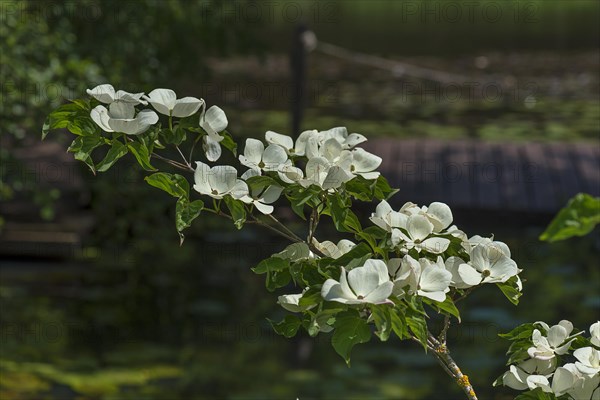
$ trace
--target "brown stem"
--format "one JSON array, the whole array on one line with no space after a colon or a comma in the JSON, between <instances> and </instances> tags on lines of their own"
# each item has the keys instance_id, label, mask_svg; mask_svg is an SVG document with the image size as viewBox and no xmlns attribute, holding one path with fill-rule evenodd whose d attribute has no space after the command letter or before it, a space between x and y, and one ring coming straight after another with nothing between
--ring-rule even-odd
<instances>
[{"instance_id":1,"label":"brown stem","mask_svg":"<svg viewBox=\"0 0 600 400\"><path fill-rule=\"evenodd\" d=\"M450 353L445 343L440 343L433 335L429 334L429 343L433 344L433 346L429 346L432 350L433 354L444 367L444 370L451 376L466 395L469 400L478 400L477 396L471 384L467 375L463 374L455 361L451 358Z\"/></svg>"}]
</instances>

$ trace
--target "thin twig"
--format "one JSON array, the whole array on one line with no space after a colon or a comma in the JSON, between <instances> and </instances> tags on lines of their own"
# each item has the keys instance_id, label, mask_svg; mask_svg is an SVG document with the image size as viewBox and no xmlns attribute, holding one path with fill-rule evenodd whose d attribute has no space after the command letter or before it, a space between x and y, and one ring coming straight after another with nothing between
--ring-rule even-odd
<instances>
[{"instance_id":1,"label":"thin twig","mask_svg":"<svg viewBox=\"0 0 600 400\"><path fill-rule=\"evenodd\" d=\"M190 162L186 159L179 147L180 146L175 145L174 147L175 147L187 166L191 168Z\"/></svg>"},{"instance_id":2,"label":"thin twig","mask_svg":"<svg viewBox=\"0 0 600 400\"><path fill-rule=\"evenodd\" d=\"M158 154L152 152L151 157L156 158L173 166L179 169L181 169L185 171L195 171L191 166L185 165L170 159L164 157Z\"/></svg>"}]
</instances>

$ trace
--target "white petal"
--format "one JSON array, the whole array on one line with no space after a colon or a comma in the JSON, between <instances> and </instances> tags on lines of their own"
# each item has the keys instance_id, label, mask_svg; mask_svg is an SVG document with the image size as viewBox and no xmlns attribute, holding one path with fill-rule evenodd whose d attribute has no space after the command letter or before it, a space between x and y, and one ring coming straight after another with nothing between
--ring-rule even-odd
<instances>
[{"instance_id":1,"label":"white petal","mask_svg":"<svg viewBox=\"0 0 600 400\"><path fill-rule=\"evenodd\" d=\"M435 301L440 302L444 302L446 298L446 296L445 292L441 291L435 292L429 292L421 290L418 290L418 295L429 298Z\"/></svg>"},{"instance_id":2,"label":"white petal","mask_svg":"<svg viewBox=\"0 0 600 400\"><path fill-rule=\"evenodd\" d=\"M265 134L265 139L268 143L278 145L284 148L286 152L290 153L290 150L294 149L293 139L289 136L285 135L272 131L267 131Z\"/></svg>"},{"instance_id":3,"label":"white petal","mask_svg":"<svg viewBox=\"0 0 600 400\"><path fill-rule=\"evenodd\" d=\"M567 338L568 334L566 330L563 326L559 325L553 325L549 330L547 334L548 341L550 345L555 348L562 344L565 340Z\"/></svg>"},{"instance_id":4,"label":"white petal","mask_svg":"<svg viewBox=\"0 0 600 400\"><path fill-rule=\"evenodd\" d=\"M135 108L133 104L121 102L114 102L109 105L109 117L117 119L133 119L135 114Z\"/></svg>"},{"instance_id":5,"label":"white petal","mask_svg":"<svg viewBox=\"0 0 600 400\"><path fill-rule=\"evenodd\" d=\"M364 262L364 266L377 272L378 278L378 285L391 280L390 279L388 273L388 269L386 263L382 260L374 259L370 259Z\"/></svg>"},{"instance_id":6,"label":"white petal","mask_svg":"<svg viewBox=\"0 0 600 400\"><path fill-rule=\"evenodd\" d=\"M261 213L266 215L270 214L274 211L274 207L270 205L264 204L259 201L254 201L254 205Z\"/></svg>"},{"instance_id":7,"label":"white petal","mask_svg":"<svg viewBox=\"0 0 600 400\"><path fill-rule=\"evenodd\" d=\"M342 151L342 145L336 140L332 138L324 142L324 144L320 147L319 152L320 156L325 157L328 161L332 162L338 157L339 157Z\"/></svg>"},{"instance_id":8,"label":"white petal","mask_svg":"<svg viewBox=\"0 0 600 400\"><path fill-rule=\"evenodd\" d=\"M453 217L450 207L444 203L438 202L434 202L429 205L427 212L428 215L434 217L429 221L433 223L435 232L439 232L448 227L452 223Z\"/></svg>"},{"instance_id":9,"label":"white petal","mask_svg":"<svg viewBox=\"0 0 600 400\"><path fill-rule=\"evenodd\" d=\"M228 122L227 118L224 111L220 108L216 106L211 106L204 114L200 119L200 126L204 129L210 134L209 130L211 130L215 133L219 133L223 131L227 128Z\"/></svg>"},{"instance_id":10,"label":"white petal","mask_svg":"<svg viewBox=\"0 0 600 400\"><path fill-rule=\"evenodd\" d=\"M227 193L232 190L237 180L237 171L234 167L226 165L212 167L208 176L208 181L211 189L215 190L219 193Z\"/></svg>"},{"instance_id":11,"label":"white petal","mask_svg":"<svg viewBox=\"0 0 600 400\"><path fill-rule=\"evenodd\" d=\"M279 186L274 185L270 185L261 195L261 201L266 204L271 204L275 202L280 196L283 190L283 188Z\"/></svg>"},{"instance_id":12,"label":"white petal","mask_svg":"<svg viewBox=\"0 0 600 400\"><path fill-rule=\"evenodd\" d=\"M92 119L103 131L108 132L115 132L108 124L109 120L108 110L103 106L99 105L90 111L90 116Z\"/></svg>"},{"instance_id":13,"label":"white petal","mask_svg":"<svg viewBox=\"0 0 600 400\"><path fill-rule=\"evenodd\" d=\"M427 218L421 215L413 215L408 218L407 225L407 230L410 237L414 240L422 240L426 238L433 232L433 225L429 222Z\"/></svg>"},{"instance_id":14,"label":"white petal","mask_svg":"<svg viewBox=\"0 0 600 400\"><path fill-rule=\"evenodd\" d=\"M318 132L315 130L306 130L308 131L303 131L298 137L296 141L294 149L295 149L294 154L301 156L305 155L305 153L307 142L310 137L318 135Z\"/></svg>"},{"instance_id":15,"label":"white petal","mask_svg":"<svg viewBox=\"0 0 600 400\"><path fill-rule=\"evenodd\" d=\"M241 179L246 180L250 178L251 177L259 176L261 175L261 171L258 169L250 168L242 174Z\"/></svg>"},{"instance_id":16,"label":"white petal","mask_svg":"<svg viewBox=\"0 0 600 400\"><path fill-rule=\"evenodd\" d=\"M378 178L381 175L380 172L368 172L364 173L358 173L358 175L362 176L364 179L369 180L374 180Z\"/></svg>"},{"instance_id":17,"label":"white petal","mask_svg":"<svg viewBox=\"0 0 600 400\"><path fill-rule=\"evenodd\" d=\"M268 171L277 171L280 165L284 164L287 159L287 153L282 147L277 145L271 144L265 149L262 155L262 160L265 165L263 170Z\"/></svg>"},{"instance_id":18,"label":"white petal","mask_svg":"<svg viewBox=\"0 0 600 400\"><path fill-rule=\"evenodd\" d=\"M176 102L176 95L173 90L169 89L158 88L153 90L146 96L144 96L144 99L150 102L155 109L160 113L166 115L170 115L171 111L174 107Z\"/></svg>"},{"instance_id":19,"label":"white petal","mask_svg":"<svg viewBox=\"0 0 600 400\"><path fill-rule=\"evenodd\" d=\"M203 149L208 160L213 162L218 160L222 153L221 147L219 141L214 140L211 136L203 136Z\"/></svg>"},{"instance_id":20,"label":"white petal","mask_svg":"<svg viewBox=\"0 0 600 400\"><path fill-rule=\"evenodd\" d=\"M592 324L589 329L591 337L591 343L596 346L600 347L600 322L595 322L597 323Z\"/></svg>"},{"instance_id":21,"label":"white petal","mask_svg":"<svg viewBox=\"0 0 600 400\"><path fill-rule=\"evenodd\" d=\"M427 251L433 253L438 254L442 253L447 250L450 243L449 239L436 237L432 237L425 240L421 243L421 247Z\"/></svg>"},{"instance_id":22,"label":"white petal","mask_svg":"<svg viewBox=\"0 0 600 400\"><path fill-rule=\"evenodd\" d=\"M245 165L251 167L257 166L261 162L264 150L264 146L262 142L256 139L248 138L244 149L244 154L246 161Z\"/></svg>"},{"instance_id":23,"label":"white petal","mask_svg":"<svg viewBox=\"0 0 600 400\"><path fill-rule=\"evenodd\" d=\"M483 278L482 274L470 265L465 263L458 266L458 273L462 281L466 284L470 286L475 286L481 283Z\"/></svg>"},{"instance_id":24,"label":"white petal","mask_svg":"<svg viewBox=\"0 0 600 400\"><path fill-rule=\"evenodd\" d=\"M185 97L176 101L172 111L172 116L182 118L190 116L196 113L199 109L203 103L203 100L198 99L194 97Z\"/></svg>"},{"instance_id":25,"label":"white petal","mask_svg":"<svg viewBox=\"0 0 600 400\"><path fill-rule=\"evenodd\" d=\"M240 199L243 197L248 196L249 192L247 184L243 180L239 179L237 179L234 185L230 190L230 193L234 199Z\"/></svg>"},{"instance_id":26,"label":"white petal","mask_svg":"<svg viewBox=\"0 0 600 400\"><path fill-rule=\"evenodd\" d=\"M573 387L575 381L575 377L568 369L563 367L559 367L555 372L552 379L552 389L557 396L560 396L564 394Z\"/></svg>"},{"instance_id":27,"label":"white petal","mask_svg":"<svg viewBox=\"0 0 600 400\"><path fill-rule=\"evenodd\" d=\"M356 133L351 133L346 139L343 144L344 149L350 149L361 143L368 141L366 137L360 134Z\"/></svg>"},{"instance_id":28,"label":"white petal","mask_svg":"<svg viewBox=\"0 0 600 400\"><path fill-rule=\"evenodd\" d=\"M442 292L448 289L452 276L451 273L444 269L437 267L433 266L429 266L422 269L421 278L419 283L422 290L429 292Z\"/></svg>"},{"instance_id":29,"label":"white petal","mask_svg":"<svg viewBox=\"0 0 600 400\"><path fill-rule=\"evenodd\" d=\"M130 103L134 105L140 104L147 105L147 101L145 101L141 99L144 95L143 91L142 93L130 93L122 90L118 90L115 95L115 101L120 102Z\"/></svg>"},{"instance_id":30,"label":"white petal","mask_svg":"<svg viewBox=\"0 0 600 400\"><path fill-rule=\"evenodd\" d=\"M202 194L207 194L211 193L211 188L208 181L208 177L211 169L208 165L198 161L196 163L196 167L194 175L194 179L195 183L193 187L197 191Z\"/></svg>"},{"instance_id":31,"label":"white petal","mask_svg":"<svg viewBox=\"0 0 600 400\"><path fill-rule=\"evenodd\" d=\"M549 388L549 383L548 379L544 376L540 375L530 375L526 380L528 387L532 390L537 388L538 387L543 388L541 389L545 392L550 392L552 391L550 387Z\"/></svg>"},{"instance_id":32,"label":"white petal","mask_svg":"<svg viewBox=\"0 0 600 400\"><path fill-rule=\"evenodd\" d=\"M344 303L349 299L355 298L355 296L348 297L342 288L340 283L332 279L327 279L322 286L321 295L325 300L330 301L334 301Z\"/></svg>"},{"instance_id":33,"label":"white petal","mask_svg":"<svg viewBox=\"0 0 600 400\"><path fill-rule=\"evenodd\" d=\"M528 385L526 383L527 374L525 372L513 365L511 365L508 371L503 375L502 379L504 385L516 390L523 390L528 389Z\"/></svg>"},{"instance_id":34,"label":"white petal","mask_svg":"<svg viewBox=\"0 0 600 400\"><path fill-rule=\"evenodd\" d=\"M344 267L341 267L340 282L341 288L343 292L345 297L350 298L356 298L356 296L351 289L349 285L347 277L347 273Z\"/></svg>"},{"instance_id":35,"label":"white petal","mask_svg":"<svg viewBox=\"0 0 600 400\"><path fill-rule=\"evenodd\" d=\"M284 182L288 183L292 183L296 182L300 180L304 177L302 170L294 166L290 165L281 165L278 171L278 175Z\"/></svg>"},{"instance_id":36,"label":"white petal","mask_svg":"<svg viewBox=\"0 0 600 400\"><path fill-rule=\"evenodd\" d=\"M364 301L369 303L378 304L385 303L388 298L392 293L394 285L391 281L387 280L389 281L383 283L364 297Z\"/></svg>"},{"instance_id":37,"label":"white petal","mask_svg":"<svg viewBox=\"0 0 600 400\"><path fill-rule=\"evenodd\" d=\"M277 303L281 305L285 309L291 312L300 312L304 310L298 305L299 301L303 294L294 294L292 295L283 295L278 297Z\"/></svg>"},{"instance_id":38,"label":"white petal","mask_svg":"<svg viewBox=\"0 0 600 400\"><path fill-rule=\"evenodd\" d=\"M379 167L382 161L380 157L370 153L361 148L356 148L358 149L353 150L353 165L355 169L353 172L361 173L365 172L369 172L373 171Z\"/></svg>"},{"instance_id":39,"label":"white petal","mask_svg":"<svg viewBox=\"0 0 600 400\"><path fill-rule=\"evenodd\" d=\"M367 266L355 268L348 272L348 282L353 291L356 295L358 297L362 296L363 298L379 286L379 274L375 268L367 265Z\"/></svg>"},{"instance_id":40,"label":"white petal","mask_svg":"<svg viewBox=\"0 0 600 400\"><path fill-rule=\"evenodd\" d=\"M346 171L340 167L336 166L332 166L328 171L326 176L322 183L322 188L324 189L337 188L346 182L352 179L352 175L351 175Z\"/></svg>"},{"instance_id":41,"label":"white petal","mask_svg":"<svg viewBox=\"0 0 600 400\"><path fill-rule=\"evenodd\" d=\"M113 102L115 98L115 91L113 86L109 84L103 84L95 87L95 88L86 90L87 94L95 98L102 103L109 104Z\"/></svg>"},{"instance_id":42,"label":"white petal","mask_svg":"<svg viewBox=\"0 0 600 400\"><path fill-rule=\"evenodd\" d=\"M137 135L142 133L146 131L150 126L158 122L159 117L155 112L151 110L146 109L141 111L140 111L134 120L136 124L130 131L125 133L133 135Z\"/></svg>"},{"instance_id":43,"label":"white petal","mask_svg":"<svg viewBox=\"0 0 600 400\"><path fill-rule=\"evenodd\" d=\"M306 172L306 178L311 181L315 183L320 185L325 179L329 170L330 166L328 162L325 158L317 157L309 160L307 163L305 168Z\"/></svg>"}]
</instances>

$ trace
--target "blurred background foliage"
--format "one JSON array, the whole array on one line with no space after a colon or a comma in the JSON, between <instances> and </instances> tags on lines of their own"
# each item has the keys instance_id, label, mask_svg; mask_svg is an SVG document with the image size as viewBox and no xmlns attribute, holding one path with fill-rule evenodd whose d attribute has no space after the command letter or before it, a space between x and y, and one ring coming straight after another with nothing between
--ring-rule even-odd
<instances>
[{"instance_id":1,"label":"blurred background foliage","mask_svg":"<svg viewBox=\"0 0 600 400\"><path fill-rule=\"evenodd\" d=\"M362 346L355 351L351 370L333 352L326 336L286 340L273 334L264 317L279 319L284 313L248 268L286 244L266 232L246 228L241 232L208 215L193 226L181 248L173 224L174 205L167 196L146 185L134 163L124 162L97 178L78 165L76 194L43 183L28 174L17 174L21 154L34 152L45 115L57 104L84 95L85 89L106 82L129 91L149 91L156 87L174 88L180 96L199 96L226 109L234 137L262 136L267 129L289 133L289 71L287 58L293 30L304 19L322 41L438 69L454 71L476 80L486 74L502 81L508 91L499 98L437 96L442 88L385 71L353 65L315 53L309 54L311 83L304 127L324 129L341 124L369 136L468 138L502 141L550 140L555 141L598 140L598 5L596 1L504 2L505 17L494 23L475 13L475 23L463 18L455 23L442 16L442 2L299 1L262 6L255 2L160 0L0 1L1 94L0 200L32 203L27 216L0 216L28 221L60 220L72 205L94 221L80 246L66 257L13 258L1 255L0 314L0 398L5 399L226 399L426 399L461 398L438 366L415 345L393 341ZM522 322L540 320L555 322L567 316L579 327L586 327L599 312L597 256L600 244L596 235L554 244L539 243L537 237L551 217L536 224L494 217L484 222L463 212L457 223L469 233L493 234L510 245L527 281L521 307L514 308L490 287L471 296L461 324L449 335L456 359L469 373L482 398L510 399L511 391L491 390L491 383L503 370L505 344L495 335ZM53 133L48 139L67 149L68 137ZM405 7L430 7L435 10L423 21L419 9ZM481 0L475 10L480 10L498 2ZM295 17L294 10L302 10L303 18Z\"/></svg>"}]
</instances>

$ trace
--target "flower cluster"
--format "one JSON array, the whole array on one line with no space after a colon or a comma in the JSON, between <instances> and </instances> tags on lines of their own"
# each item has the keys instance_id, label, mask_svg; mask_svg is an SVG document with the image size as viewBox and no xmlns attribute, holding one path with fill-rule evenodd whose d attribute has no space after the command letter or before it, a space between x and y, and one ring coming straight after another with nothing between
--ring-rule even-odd
<instances>
[{"instance_id":1,"label":"flower cluster","mask_svg":"<svg viewBox=\"0 0 600 400\"><path fill-rule=\"evenodd\" d=\"M596 400L600 398L600 321L593 324L589 327L590 339L583 337L583 332L573 333L573 324L566 320L562 320L557 325L551 326L541 321L533 324L521 326L506 336L516 341L511 348L526 349L527 357L514 364L510 365L509 369L495 384L501 383L516 390L540 390L547 393L553 393L556 397L565 396L578 400ZM515 340L531 330L531 335L527 335L524 340ZM562 364L565 360L570 361Z\"/></svg>"},{"instance_id":2,"label":"flower cluster","mask_svg":"<svg viewBox=\"0 0 600 400\"><path fill-rule=\"evenodd\" d=\"M369 303L374 304L392 303L391 298L402 298L406 296L421 296L437 302L444 302L451 289L466 289L486 283L503 283L514 277L519 291L522 285L517 274L521 271L510 257L510 250L505 243L476 235L470 238L455 226L451 226L453 219L452 212L446 204L438 202L420 207L412 203L406 203L396 212L385 200L380 202L370 219L374 224L386 232L385 248L395 256L385 260L369 259L360 266L350 269L346 266L341 266L339 280L329 278L322 284L321 294L324 300L347 304ZM329 241L319 242L314 240L315 247L324 255L336 259L350 251L355 244L345 239L336 244ZM450 247L457 256L446 256Z\"/></svg>"},{"instance_id":3,"label":"flower cluster","mask_svg":"<svg viewBox=\"0 0 600 400\"><path fill-rule=\"evenodd\" d=\"M218 166L210 168L207 164L197 161L194 189L200 193L218 199L228 195L247 204L253 204L262 214L270 214L273 210L272 204L279 198L285 186L295 184L307 188L313 185L321 190L334 191L358 175L366 179L378 179L379 173L374 170L381 164L381 158L354 146L366 140L362 135L354 133L349 135L346 128L339 127L324 131L311 130L303 132L295 142L291 137L270 131L265 134L265 143L257 139L247 138L243 154L239 155L240 164L249 168L238 178L238 171L233 166ZM246 182L250 177L269 176L272 180L272 184L255 185L250 189ZM304 170L298 167L301 162L305 164Z\"/></svg>"},{"instance_id":4,"label":"flower cluster","mask_svg":"<svg viewBox=\"0 0 600 400\"><path fill-rule=\"evenodd\" d=\"M219 144L224 138L219 134L226 129L228 122L224 112L217 105L205 110L205 100L192 97L178 98L173 90L160 88L152 90L147 96L143 93L131 93L121 90L116 91L111 84L103 84L87 90L88 94L99 102L108 105L108 109L103 105L98 105L91 110L90 117L104 132L115 132L130 135L140 135L159 122L159 116L153 111L149 109L136 110L136 106L151 104L158 113L168 116L170 129L173 130L172 117L185 118L190 117L201 110L198 125L206 134L203 138L203 147L208 161L217 161L221 155L221 148Z\"/></svg>"}]
</instances>

